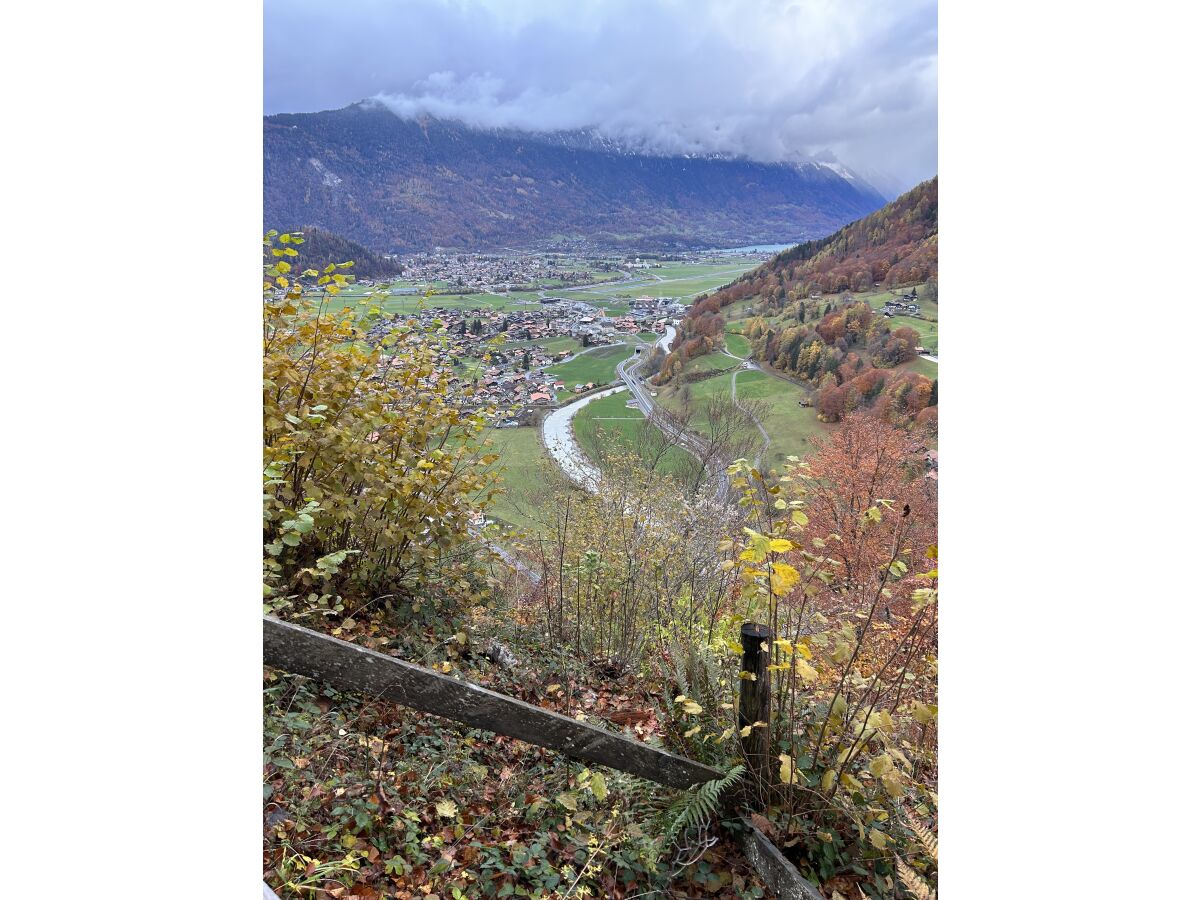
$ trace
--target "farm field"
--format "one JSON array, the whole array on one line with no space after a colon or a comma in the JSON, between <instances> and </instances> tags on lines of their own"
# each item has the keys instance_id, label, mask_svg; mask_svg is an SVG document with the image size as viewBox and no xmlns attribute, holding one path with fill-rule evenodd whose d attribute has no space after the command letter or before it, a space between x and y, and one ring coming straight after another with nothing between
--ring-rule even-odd
<instances>
[{"instance_id":1,"label":"farm field","mask_svg":"<svg viewBox=\"0 0 1200 900\"><path fill-rule=\"evenodd\" d=\"M809 395L804 389L762 372L754 371L738 372L737 393L739 400L762 400L768 407L763 424L771 439L769 451L763 461L764 465L782 468L788 455L805 456L813 450L811 439L824 436L832 432L832 427L818 421L815 408L799 406L799 401Z\"/></svg>"},{"instance_id":2,"label":"farm field","mask_svg":"<svg viewBox=\"0 0 1200 900\"><path fill-rule=\"evenodd\" d=\"M725 343L728 350L735 355L744 358L748 357L750 353L750 341L738 332L727 331L725 335Z\"/></svg>"},{"instance_id":3,"label":"farm field","mask_svg":"<svg viewBox=\"0 0 1200 900\"><path fill-rule=\"evenodd\" d=\"M608 384L616 379L616 366L634 352L631 346L623 343L599 348L579 355L564 363L553 366L545 370L549 374L553 375L566 383L566 390L559 394L558 400L570 395L575 384L586 384L590 382L597 384Z\"/></svg>"},{"instance_id":4,"label":"farm field","mask_svg":"<svg viewBox=\"0 0 1200 900\"><path fill-rule=\"evenodd\" d=\"M557 469L541 444L540 428L527 426L517 428L491 429L486 433L494 451L501 457L495 465L501 472L501 485L506 492L497 497L488 511L489 516L508 525L528 529L536 528L536 523L526 515L531 494L547 483L547 479L559 477Z\"/></svg>"},{"instance_id":5,"label":"farm field","mask_svg":"<svg viewBox=\"0 0 1200 900\"><path fill-rule=\"evenodd\" d=\"M541 346L551 353L557 353L565 350L574 352L582 348L581 343L575 338L565 335L551 337L534 340L528 340L506 341L503 346L510 349L527 347L536 345Z\"/></svg>"},{"instance_id":6,"label":"farm field","mask_svg":"<svg viewBox=\"0 0 1200 900\"><path fill-rule=\"evenodd\" d=\"M635 446L639 430L643 427L645 417L640 409L627 407L630 396L626 390L588 403L576 416L573 422L574 433L580 446L595 462L599 456L598 449L601 433L619 435L620 440L631 448ZM682 471L690 459L688 452L676 447L667 452L657 468L660 473L669 474Z\"/></svg>"},{"instance_id":7,"label":"farm field","mask_svg":"<svg viewBox=\"0 0 1200 900\"><path fill-rule=\"evenodd\" d=\"M799 401L809 395L805 389L762 372L740 369L735 372L686 385L680 385L662 393L659 399L662 404L676 413L682 412L685 393L689 395L693 410L692 427L702 432L708 423L703 411L709 399L717 395L730 396L733 376L737 376L737 395L739 400L762 400L767 407L763 425L771 439L771 446L762 464L779 468L785 463L788 455L804 456L812 450L811 440L829 433L832 427L818 421L814 409L800 406ZM689 363L689 369L703 360L722 357L714 353Z\"/></svg>"}]
</instances>

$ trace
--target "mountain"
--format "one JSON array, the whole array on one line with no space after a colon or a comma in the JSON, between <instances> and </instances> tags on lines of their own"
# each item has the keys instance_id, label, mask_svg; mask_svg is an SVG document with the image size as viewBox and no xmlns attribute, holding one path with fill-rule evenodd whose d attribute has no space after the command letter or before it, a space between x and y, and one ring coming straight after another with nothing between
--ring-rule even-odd
<instances>
[{"instance_id":1,"label":"mountain","mask_svg":"<svg viewBox=\"0 0 1200 900\"><path fill-rule=\"evenodd\" d=\"M317 227L305 226L280 228L276 230L291 233L302 232L305 243L289 245L298 251L298 255L288 260L297 272L310 268L319 270L332 263L354 261L354 267L348 272L359 278L380 279L395 278L402 273L403 267L398 260L386 258L356 242Z\"/></svg>"},{"instance_id":2,"label":"mountain","mask_svg":"<svg viewBox=\"0 0 1200 900\"><path fill-rule=\"evenodd\" d=\"M816 238L884 205L878 191L834 161L765 164L744 159L658 155L618 144L588 131L545 133L473 128L450 120L403 120L381 106L364 103L333 111L264 117L264 225L274 229L282 222L310 222L382 252L413 252L439 247L476 250L563 247L584 243L611 248L677 249L775 243Z\"/></svg>"},{"instance_id":3,"label":"mountain","mask_svg":"<svg viewBox=\"0 0 1200 900\"><path fill-rule=\"evenodd\" d=\"M877 282L888 287L925 281L937 275L938 183L936 176L907 192L880 209L821 239L800 244L779 254L708 297L698 299L694 311L703 303L705 309L714 310L749 297L756 297L779 303L792 293L804 297L816 291L831 292L868 289Z\"/></svg>"}]
</instances>

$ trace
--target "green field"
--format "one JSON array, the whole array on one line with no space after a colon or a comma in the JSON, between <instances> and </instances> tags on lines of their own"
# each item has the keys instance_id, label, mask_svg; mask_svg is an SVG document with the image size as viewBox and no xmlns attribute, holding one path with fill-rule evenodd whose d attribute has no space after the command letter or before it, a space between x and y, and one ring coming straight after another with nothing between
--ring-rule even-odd
<instances>
[{"instance_id":1,"label":"green field","mask_svg":"<svg viewBox=\"0 0 1200 900\"><path fill-rule=\"evenodd\" d=\"M780 468L785 464L787 455L806 456L813 448L811 442L813 438L826 436L833 427L817 421L815 408L799 406L799 401L809 395L805 389L760 371L742 371L737 374L737 394L739 400L762 400L767 406L767 414L762 423L771 439L771 444L763 465Z\"/></svg>"},{"instance_id":2,"label":"green field","mask_svg":"<svg viewBox=\"0 0 1200 900\"><path fill-rule=\"evenodd\" d=\"M737 395L739 400L761 400L767 407L762 423L771 439L771 445L762 464L769 467L782 468L788 455L804 456L812 450L811 439L829 434L831 427L817 421L815 410L810 407L800 407L799 401L809 396L805 388L762 372L740 370L685 386L681 383L660 394L659 401L676 413L682 412L684 393L689 395L692 411L691 427L702 433L707 425L705 407L709 399L717 395L730 396L732 378L737 377ZM690 368L704 360L722 358L714 353L688 363Z\"/></svg>"},{"instance_id":3,"label":"green field","mask_svg":"<svg viewBox=\"0 0 1200 900\"><path fill-rule=\"evenodd\" d=\"M506 341L503 346L509 349L518 349L535 345L543 347L550 353L557 353L565 350L574 351L581 349L582 345L577 339L566 335L557 336L529 341L522 340L518 341Z\"/></svg>"},{"instance_id":4,"label":"green field","mask_svg":"<svg viewBox=\"0 0 1200 900\"><path fill-rule=\"evenodd\" d=\"M618 344L598 348L581 354L564 363L548 368L546 372L565 382L566 390L559 393L559 400L570 395L575 384L585 384L592 382L598 385L612 383L616 378L616 366L634 352L632 347L627 344Z\"/></svg>"},{"instance_id":5,"label":"green field","mask_svg":"<svg viewBox=\"0 0 1200 900\"><path fill-rule=\"evenodd\" d=\"M739 333L726 331L725 340L726 348L735 355L744 358L748 357L750 353L750 344L749 340Z\"/></svg>"},{"instance_id":6,"label":"green field","mask_svg":"<svg viewBox=\"0 0 1200 900\"><path fill-rule=\"evenodd\" d=\"M896 368L900 371L913 371L932 379L938 379L938 364L919 357Z\"/></svg>"},{"instance_id":7,"label":"green field","mask_svg":"<svg viewBox=\"0 0 1200 900\"><path fill-rule=\"evenodd\" d=\"M573 421L574 432L581 448L594 460L598 457L598 445L605 435L618 435L621 441L631 447L636 445L638 434L646 418L639 408L627 408L626 403L632 398L628 391L621 392L590 402L578 412ZM690 461L690 457L686 450L676 447L668 451L658 465L658 471L669 474L683 471Z\"/></svg>"},{"instance_id":8,"label":"green field","mask_svg":"<svg viewBox=\"0 0 1200 900\"><path fill-rule=\"evenodd\" d=\"M496 498L487 514L505 524L529 529L537 525L527 514L533 494L559 471L542 446L539 428L535 427L488 429L487 436L493 445L492 450L501 456L495 467L501 471L502 483L505 493Z\"/></svg>"}]
</instances>

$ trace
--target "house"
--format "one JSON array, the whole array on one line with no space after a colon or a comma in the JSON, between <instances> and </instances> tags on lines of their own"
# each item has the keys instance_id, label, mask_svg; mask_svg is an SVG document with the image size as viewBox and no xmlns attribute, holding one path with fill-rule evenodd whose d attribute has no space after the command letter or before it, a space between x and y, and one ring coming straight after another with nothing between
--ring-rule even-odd
<instances>
[{"instance_id":1,"label":"house","mask_svg":"<svg viewBox=\"0 0 1200 900\"><path fill-rule=\"evenodd\" d=\"M552 402L552 397L548 393L542 392L537 392L530 395L529 400L533 403L547 403Z\"/></svg>"}]
</instances>

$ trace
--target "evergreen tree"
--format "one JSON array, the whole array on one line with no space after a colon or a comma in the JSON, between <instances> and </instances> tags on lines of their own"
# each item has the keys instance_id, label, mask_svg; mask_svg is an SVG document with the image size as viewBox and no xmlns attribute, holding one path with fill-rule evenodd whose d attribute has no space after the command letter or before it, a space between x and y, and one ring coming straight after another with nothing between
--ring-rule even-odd
<instances>
[{"instance_id":1,"label":"evergreen tree","mask_svg":"<svg viewBox=\"0 0 1200 900\"><path fill-rule=\"evenodd\" d=\"M932 383L931 391L928 403L928 406L936 406L938 402L938 380L935 378Z\"/></svg>"}]
</instances>

